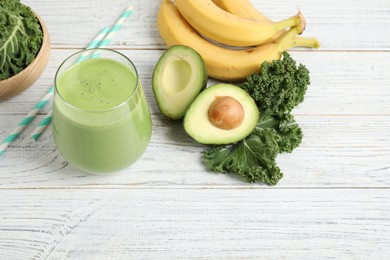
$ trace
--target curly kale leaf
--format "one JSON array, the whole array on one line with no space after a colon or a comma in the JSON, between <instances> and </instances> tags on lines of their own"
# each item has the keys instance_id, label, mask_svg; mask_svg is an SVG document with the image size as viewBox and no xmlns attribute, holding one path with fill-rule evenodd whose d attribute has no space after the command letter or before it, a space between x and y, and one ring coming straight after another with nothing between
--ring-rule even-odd
<instances>
[{"instance_id":1,"label":"curly kale leaf","mask_svg":"<svg viewBox=\"0 0 390 260\"><path fill-rule=\"evenodd\" d=\"M248 77L246 81L240 86L249 93L256 102L260 111L267 109L271 109L276 114L282 116L291 112L291 110L304 100L304 96L310 81L309 72L305 66L301 64L297 67L296 63L288 53L284 51L283 55L283 59L271 62L264 62L261 67L261 73L255 73Z\"/></svg>"},{"instance_id":2,"label":"curly kale leaf","mask_svg":"<svg viewBox=\"0 0 390 260\"><path fill-rule=\"evenodd\" d=\"M0 81L14 76L28 66L35 58L41 48L43 37L42 29L38 20L30 8L20 3L19 0L0 0Z\"/></svg>"},{"instance_id":3,"label":"curly kale leaf","mask_svg":"<svg viewBox=\"0 0 390 260\"><path fill-rule=\"evenodd\" d=\"M210 149L204 152L203 157L206 164L210 167L211 171L222 173L234 173L240 176L244 181L251 182L262 182L271 185L275 185L281 179L283 175L276 163L277 154L283 152L290 152L300 144L302 139L302 132L299 126L295 121L292 116L287 116L280 118L272 114L272 110L268 109L261 114L255 129L248 137L237 143L229 146L218 146Z\"/></svg>"},{"instance_id":4,"label":"curly kale leaf","mask_svg":"<svg viewBox=\"0 0 390 260\"><path fill-rule=\"evenodd\" d=\"M266 109L260 115L259 121L256 126L256 129L274 129L279 137L278 142L278 149L279 153L284 152L292 152L295 148L299 146L301 142L303 137L303 133L297 122L294 119L293 115L289 114L285 114L281 117L278 115L274 115L272 109Z\"/></svg>"},{"instance_id":5,"label":"curly kale leaf","mask_svg":"<svg viewBox=\"0 0 390 260\"><path fill-rule=\"evenodd\" d=\"M303 137L303 132L295 120L291 113L292 109L304 100L304 96L310 81L309 72L304 65L297 66L295 62L288 53L284 53L282 60L274 61L271 63L266 62L262 64L262 72L253 74L240 86L247 91L256 102L260 112L260 116L256 127L249 136L237 143L225 146L218 146L205 151L203 155L204 161L212 171L222 173L231 173L236 174L244 180L248 182L263 182L269 185L276 185L283 175L276 163L276 158L279 153L286 152L291 152L300 145Z\"/></svg>"},{"instance_id":6,"label":"curly kale leaf","mask_svg":"<svg viewBox=\"0 0 390 260\"><path fill-rule=\"evenodd\" d=\"M278 151L278 145L279 137L274 129L256 129L251 135L236 144L229 146L218 146L205 151L203 155L205 163L209 166L212 171L222 173L234 173L240 176L244 181L251 182L263 182L269 185L275 185L282 178L282 174L275 161Z\"/></svg>"},{"instance_id":7,"label":"curly kale leaf","mask_svg":"<svg viewBox=\"0 0 390 260\"><path fill-rule=\"evenodd\" d=\"M291 152L301 144L303 136L303 134L302 130L291 114L285 116L280 122L277 131L279 135L281 138L279 144L279 151L280 153L285 152L291 153L289 152Z\"/></svg>"}]
</instances>

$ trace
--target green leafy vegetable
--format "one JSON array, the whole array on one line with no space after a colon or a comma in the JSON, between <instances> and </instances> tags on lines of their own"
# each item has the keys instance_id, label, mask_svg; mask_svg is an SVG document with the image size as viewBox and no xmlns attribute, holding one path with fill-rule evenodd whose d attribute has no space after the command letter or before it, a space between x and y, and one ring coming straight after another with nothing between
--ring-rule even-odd
<instances>
[{"instance_id":1,"label":"green leafy vegetable","mask_svg":"<svg viewBox=\"0 0 390 260\"><path fill-rule=\"evenodd\" d=\"M261 74L255 73L248 77L246 82L245 82L240 86L249 93L256 102L260 111L267 109L271 109L276 114L282 116L291 112L291 110L304 100L304 96L310 81L309 72L305 66L301 64L297 67L296 63L288 53L284 51L282 60L277 60L270 63L268 62L264 62L261 67Z\"/></svg>"},{"instance_id":2,"label":"green leafy vegetable","mask_svg":"<svg viewBox=\"0 0 390 260\"><path fill-rule=\"evenodd\" d=\"M272 185L276 184L281 177L283 176L275 161L277 155L279 151L278 144L280 142L280 138L275 129L269 128L262 129L261 127L256 127L252 134L236 144L228 146L218 146L204 152L204 160L213 172L228 173L236 173L244 180L248 182L253 182L260 181Z\"/></svg>"},{"instance_id":3,"label":"green leafy vegetable","mask_svg":"<svg viewBox=\"0 0 390 260\"><path fill-rule=\"evenodd\" d=\"M221 146L216 146L204 152L203 156L205 163L209 166L212 171L222 173L234 173L240 176L244 181L251 182L263 182L269 185L276 185L283 175L276 163L276 158L279 153L292 151L299 146L302 140L303 134L301 129L294 119L291 110L304 100L304 96L310 81L309 72L303 64L297 67L295 62L288 53L284 53L282 60L275 61L271 63L266 62L262 64L262 69L261 74L254 73L240 86L245 90L254 98L260 111L260 115L259 120L255 129L249 136L237 143L231 145Z\"/></svg>"},{"instance_id":4,"label":"green leafy vegetable","mask_svg":"<svg viewBox=\"0 0 390 260\"><path fill-rule=\"evenodd\" d=\"M38 20L30 8L20 3L19 0L0 0L0 76L0 80L3 80L13 76L21 71L29 65L35 58L41 47L43 36L42 30Z\"/></svg>"}]
</instances>

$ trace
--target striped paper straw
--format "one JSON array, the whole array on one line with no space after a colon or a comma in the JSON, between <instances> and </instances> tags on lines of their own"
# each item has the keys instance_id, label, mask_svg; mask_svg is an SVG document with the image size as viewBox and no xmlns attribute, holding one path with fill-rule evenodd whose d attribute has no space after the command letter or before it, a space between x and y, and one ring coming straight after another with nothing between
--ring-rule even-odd
<instances>
[{"instance_id":1,"label":"striped paper straw","mask_svg":"<svg viewBox=\"0 0 390 260\"><path fill-rule=\"evenodd\" d=\"M128 17L133 13L133 6L129 6L121 15L114 25L109 31L107 35L98 43L97 47L99 48L103 48L105 47L111 42L112 38L116 33L116 32L120 30ZM52 115L51 110L46 116L39 124L37 128L34 131L31 136L33 140L37 141L41 135L47 127L51 122L52 118ZM89 54L90 53L83 53L85 54L76 61L79 62L85 60ZM95 52L92 56L91 58L95 58L99 57L99 53Z\"/></svg>"},{"instance_id":2,"label":"striped paper straw","mask_svg":"<svg viewBox=\"0 0 390 260\"><path fill-rule=\"evenodd\" d=\"M99 48L102 48L108 45L112 39L112 38L122 27L126 20L133 12L133 6L129 6L121 15L114 25L110 30L106 37L99 43Z\"/></svg>"},{"instance_id":3,"label":"striped paper straw","mask_svg":"<svg viewBox=\"0 0 390 260\"><path fill-rule=\"evenodd\" d=\"M52 95L53 95L54 89L50 88L48 92L34 107L23 119L13 131L8 136L0 145L0 155L2 155L10 144L11 143L16 139L29 123L34 119L37 114L46 104Z\"/></svg>"},{"instance_id":4,"label":"striped paper straw","mask_svg":"<svg viewBox=\"0 0 390 260\"><path fill-rule=\"evenodd\" d=\"M126 20L133 12L133 6L130 5L121 15L105 38L100 42L98 48L103 48L107 46L111 41L113 36L121 29ZM91 56L93 57L91 58L95 58L99 57L99 53L97 52Z\"/></svg>"},{"instance_id":5,"label":"striped paper straw","mask_svg":"<svg viewBox=\"0 0 390 260\"><path fill-rule=\"evenodd\" d=\"M37 128L35 129L31 136L33 140L37 141L47 126L51 123L52 117L52 111L49 111L47 115L45 117L39 124Z\"/></svg>"},{"instance_id":6,"label":"striped paper straw","mask_svg":"<svg viewBox=\"0 0 390 260\"><path fill-rule=\"evenodd\" d=\"M40 100L28 114L18 125L5 139L0 145L0 155L2 155L8 147L20 134L26 127L28 125L31 123L38 113L48 102L53 95L54 91L54 86L52 86L48 91L44 97ZM89 48L93 48L97 46L98 43L102 40L109 30L110 29L106 26L88 46Z\"/></svg>"},{"instance_id":7,"label":"striped paper straw","mask_svg":"<svg viewBox=\"0 0 390 260\"><path fill-rule=\"evenodd\" d=\"M104 38L107 34L108 32L109 34L110 28L108 27L104 27L97 36L86 48L87 49L89 49L96 48L99 44ZM83 53L78 59L76 62L77 63L82 61L86 59L89 54L87 53ZM54 86L53 87L54 89Z\"/></svg>"}]
</instances>

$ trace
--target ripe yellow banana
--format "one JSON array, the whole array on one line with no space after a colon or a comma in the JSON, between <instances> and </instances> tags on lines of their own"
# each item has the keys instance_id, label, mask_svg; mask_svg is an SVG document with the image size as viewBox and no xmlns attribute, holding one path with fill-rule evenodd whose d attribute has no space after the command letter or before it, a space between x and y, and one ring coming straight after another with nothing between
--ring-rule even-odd
<instances>
[{"instance_id":1,"label":"ripe yellow banana","mask_svg":"<svg viewBox=\"0 0 390 260\"><path fill-rule=\"evenodd\" d=\"M217 6L226 11L232 14L234 14L244 18L252 19L256 19L262 21L270 22L273 23L273 21L266 16L253 6L250 0L212 0ZM319 48L320 44L316 38L310 38L297 36L295 40L296 46L314 48ZM273 37L269 39L266 43L276 41L279 37L283 36L283 35L286 30L284 30L276 33Z\"/></svg>"},{"instance_id":2,"label":"ripe yellow banana","mask_svg":"<svg viewBox=\"0 0 390 260\"><path fill-rule=\"evenodd\" d=\"M273 23L273 21L259 11L253 6L249 0L212 0L216 5L225 11L235 15L237 15L244 18L253 19L263 21L269 23ZM284 31L282 29L281 31L277 32L268 40L265 43L273 42L274 41L282 35Z\"/></svg>"},{"instance_id":3,"label":"ripe yellow banana","mask_svg":"<svg viewBox=\"0 0 390 260\"><path fill-rule=\"evenodd\" d=\"M212 0L217 6L224 10L228 12L245 18L261 20L261 21L274 22L258 10L251 4L250 0Z\"/></svg>"},{"instance_id":4,"label":"ripe yellow banana","mask_svg":"<svg viewBox=\"0 0 390 260\"><path fill-rule=\"evenodd\" d=\"M202 57L206 65L207 71L210 77L230 81L242 80L254 72L259 71L262 63L265 61L270 61L280 59L283 51L295 46L294 40L297 34L301 32L301 28L297 26L292 28L281 38L275 43L266 44L252 48L241 50L235 50L221 47L214 44L205 39L193 28L185 20L171 0L162 0L158 15L158 28L162 38L168 46L181 44L186 45L196 50Z\"/></svg>"},{"instance_id":5,"label":"ripe yellow banana","mask_svg":"<svg viewBox=\"0 0 390 260\"><path fill-rule=\"evenodd\" d=\"M274 22L261 20L249 19L238 16L225 11L217 6L212 0L176 0L176 5L182 15L187 21L193 27L199 32L212 40L225 44L235 46L251 46L260 44L265 42L274 36L278 32L286 28L296 26L300 30L299 34L304 30L305 22L303 15L300 13L297 15L279 22Z\"/></svg>"}]
</instances>

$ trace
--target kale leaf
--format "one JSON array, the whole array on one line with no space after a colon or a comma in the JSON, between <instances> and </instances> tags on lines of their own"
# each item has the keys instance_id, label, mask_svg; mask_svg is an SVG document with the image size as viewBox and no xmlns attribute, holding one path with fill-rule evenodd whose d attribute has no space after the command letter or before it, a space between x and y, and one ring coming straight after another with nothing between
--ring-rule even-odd
<instances>
[{"instance_id":1,"label":"kale leaf","mask_svg":"<svg viewBox=\"0 0 390 260\"><path fill-rule=\"evenodd\" d=\"M235 145L214 147L204 152L204 159L205 161L213 172L228 173L237 173L244 181L251 182L261 181L270 185L275 185L278 181L283 176L275 161L277 153L277 149L275 149L278 136L272 129L268 129L264 130L256 130L249 136Z\"/></svg>"},{"instance_id":2,"label":"kale leaf","mask_svg":"<svg viewBox=\"0 0 390 260\"><path fill-rule=\"evenodd\" d=\"M244 181L251 182L261 182L271 185L276 185L283 175L276 163L276 158L279 153L286 152L291 152L300 145L303 137L303 133L290 111L303 101L307 88L310 83L309 72L304 65L296 66L296 63L289 54L285 52L282 60L275 61L271 63L266 62L262 64L262 68L261 73L255 73L248 77L247 81L240 86L249 93L256 102L260 112L260 116L256 127L250 135L237 143L223 146L215 146L205 151L203 155L204 162L213 172L226 173L234 173L240 176Z\"/></svg>"},{"instance_id":3,"label":"kale leaf","mask_svg":"<svg viewBox=\"0 0 390 260\"><path fill-rule=\"evenodd\" d=\"M246 138L235 144L227 146L216 146L204 152L203 157L205 162L213 172L226 173L237 173L244 181L251 182L263 182L269 185L275 185L283 176L283 175L276 163L276 158L279 152L290 152L300 144L303 136L302 131L291 115L280 118L272 114L271 110L267 108L261 115L254 131Z\"/></svg>"},{"instance_id":4,"label":"kale leaf","mask_svg":"<svg viewBox=\"0 0 390 260\"><path fill-rule=\"evenodd\" d=\"M43 33L40 24L38 20L30 8L20 3L20 0L0 0L0 80L3 80L12 77L28 66L35 58L41 48L43 37Z\"/></svg>"},{"instance_id":5,"label":"kale leaf","mask_svg":"<svg viewBox=\"0 0 390 260\"><path fill-rule=\"evenodd\" d=\"M297 67L296 62L287 52L283 52L283 59L271 62L264 62L261 67L261 73L255 73L248 77L246 81L240 86L250 94L255 101L260 111L267 109L271 109L276 114L282 116L291 112L291 110L304 100L304 96L310 81L309 72L305 66L301 64Z\"/></svg>"},{"instance_id":6,"label":"kale leaf","mask_svg":"<svg viewBox=\"0 0 390 260\"><path fill-rule=\"evenodd\" d=\"M279 153L284 152L292 152L295 148L299 146L301 142L303 137L303 133L297 122L294 119L293 114L285 114L281 117L278 115L273 114L272 110L268 108L263 111L260 115L259 120L256 126L256 129L274 129L279 138L277 144Z\"/></svg>"}]
</instances>

